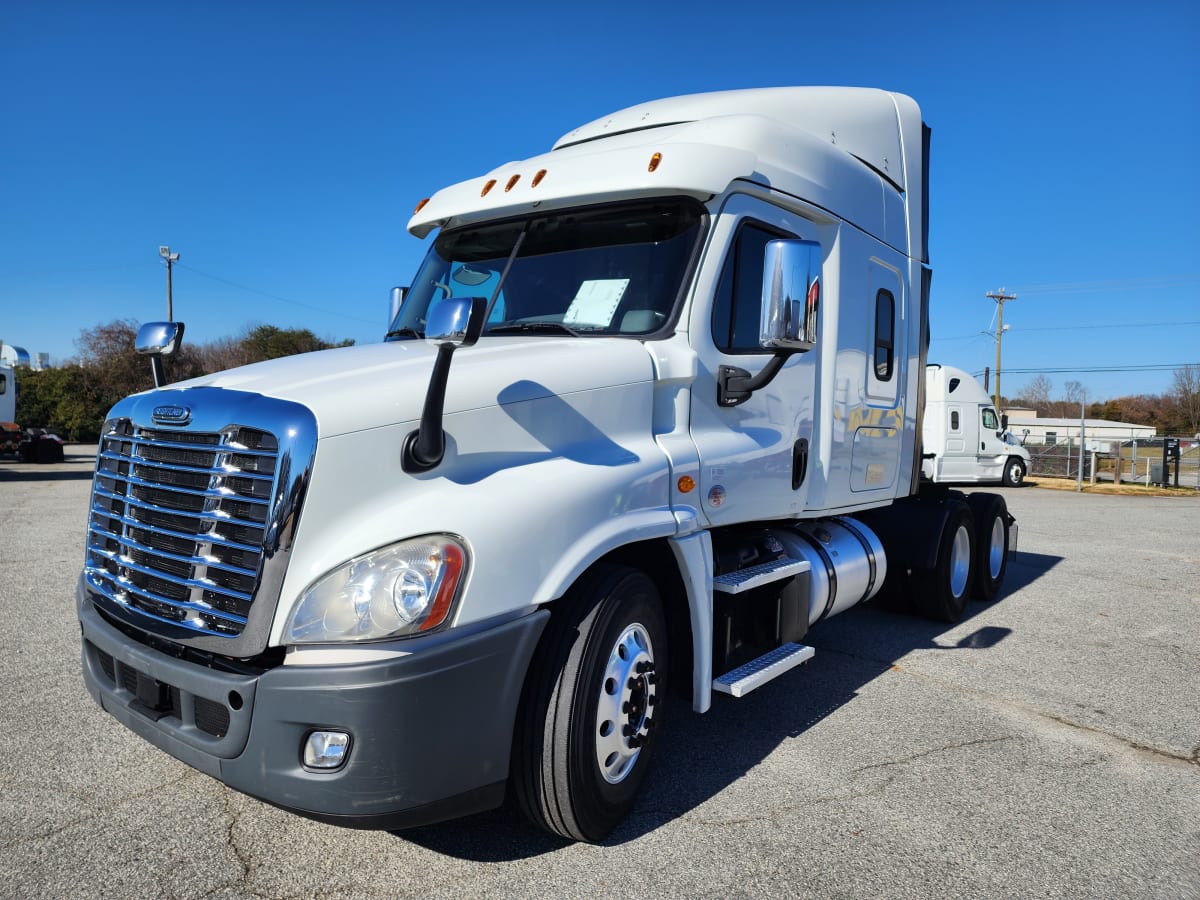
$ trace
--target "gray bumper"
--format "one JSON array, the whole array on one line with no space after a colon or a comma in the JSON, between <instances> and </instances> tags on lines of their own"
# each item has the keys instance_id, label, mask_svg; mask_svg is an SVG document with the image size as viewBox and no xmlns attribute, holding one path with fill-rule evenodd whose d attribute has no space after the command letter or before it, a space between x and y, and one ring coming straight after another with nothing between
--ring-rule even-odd
<instances>
[{"instance_id":1,"label":"gray bumper","mask_svg":"<svg viewBox=\"0 0 1200 900\"><path fill-rule=\"evenodd\" d=\"M424 824L497 806L503 800L515 717L526 669L549 614L544 610L478 633L427 644L407 657L345 666L279 666L256 675L236 675L165 654L133 640L96 613L82 584L77 590L77 607L83 633L83 673L89 692L106 711L156 746L235 789L312 818L354 827L399 828ZM351 733L350 758L332 773L307 770L301 763L302 743L312 729L333 728Z\"/></svg>"}]
</instances>

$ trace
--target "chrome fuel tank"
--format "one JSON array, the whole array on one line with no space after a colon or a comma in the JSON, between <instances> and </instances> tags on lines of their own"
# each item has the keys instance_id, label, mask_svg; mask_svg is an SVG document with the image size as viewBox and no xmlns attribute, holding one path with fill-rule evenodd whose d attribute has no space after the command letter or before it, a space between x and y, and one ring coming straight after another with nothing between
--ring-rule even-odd
<instances>
[{"instance_id":1,"label":"chrome fuel tank","mask_svg":"<svg viewBox=\"0 0 1200 900\"><path fill-rule=\"evenodd\" d=\"M875 596L883 583L887 569L886 555L878 537L863 522L847 517L835 517L795 523L788 528L772 530L771 534L778 539L791 557L808 561L810 565L809 577L809 626Z\"/></svg>"}]
</instances>

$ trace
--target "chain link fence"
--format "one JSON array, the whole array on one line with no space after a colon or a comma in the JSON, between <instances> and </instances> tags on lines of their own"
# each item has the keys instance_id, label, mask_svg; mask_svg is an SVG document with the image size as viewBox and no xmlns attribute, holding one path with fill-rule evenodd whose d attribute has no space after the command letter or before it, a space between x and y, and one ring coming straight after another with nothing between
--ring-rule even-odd
<instances>
[{"instance_id":1,"label":"chain link fence","mask_svg":"<svg viewBox=\"0 0 1200 900\"><path fill-rule=\"evenodd\" d=\"M1116 481L1119 466L1119 480L1123 483L1175 486L1200 490L1200 440L1189 438L1158 438L1135 441L1103 442L1081 454L1078 442L1049 445L1025 445L1031 456L1029 475L1078 479L1083 466L1083 481ZM1164 441L1178 440L1179 456L1169 451L1165 473L1163 449Z\"/></svg>"}]
</instances>

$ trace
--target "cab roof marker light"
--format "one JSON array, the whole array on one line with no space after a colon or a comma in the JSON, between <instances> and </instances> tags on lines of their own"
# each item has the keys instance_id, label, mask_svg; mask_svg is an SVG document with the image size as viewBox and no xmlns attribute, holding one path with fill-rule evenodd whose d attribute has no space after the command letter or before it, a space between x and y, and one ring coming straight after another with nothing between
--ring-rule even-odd
<instances>
[{"instance_id":1,"label":"cab roof marker light","mask_svg":"<svg viewBox=\"0 0 1200 900\"><path fill-rule=\"evenodd\" d=\"M505 192L508 192L512 190L518 182L520 178L520 174L514 174L507 183L505 188Z\"/></svg>"},{"instance_id":2,"label":"cab roof marker light","mask_svg":"<svg viewBox=\"0 0 1200 900\"><path fill-rule=\"evenodd\" d=\"M531 182L530 188L537 187L546 175L547 173L547 169L540 169L534 176Z\"/></svg>"},{"instance_id":3,"label":"cab roof marker light","mask_svg":"<svg viewBox=\"0 0 1200 900\"><path fill-rule=\"evenodd\" d=\"M431 198L427 197L420 201L415 208L413 214L415 215L421 211L430 201Z\"/></svg>"},{"instance_id":4,"label":"cab roof marker light","mask_svg":"<svg viewBox=\"0 0 1200 900\"><path fill-rule=\"evenodd\" d=\"M656 152L651 156L647 171L651 173L655 172L659 166L662 160L662 155L660 152Z\"/></svg>"},{"instance_id":5,"label":"cab roof marker light","mask_svg":"<svg viewBox=\"0 0 1200 900\"><path fill-rule=\"evenodd\" d=\"M485 196L493 189L496 184L496 179L491 179L486 182L483 188L480 195L481 197Z\"/></svg>"}]
</instances>

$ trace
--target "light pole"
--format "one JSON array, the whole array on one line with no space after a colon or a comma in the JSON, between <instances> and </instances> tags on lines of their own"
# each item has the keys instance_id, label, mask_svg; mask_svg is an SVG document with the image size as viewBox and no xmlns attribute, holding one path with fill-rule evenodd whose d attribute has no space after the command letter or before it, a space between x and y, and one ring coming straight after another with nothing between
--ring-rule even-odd
<instances>
[{"instance_id":1,"label":"light pole","mask_svg":"<svg viewBox=\"0 0 1200 900\"><path fill-rule=\"evenodd\" d=\"M173 316L172 283L172 265L180 259L180 253L172 253L168 246L159 246L159 255L166 261L167 269L167 277L168 321L174 321Z\"/></svg>"},{"instance_id":2,"label":"light pole","mask_svg":"<svg viewBox=\"0 0 1200 900\"><path fill-rule=\"evenodd\" d=\"M998 308L998 315L995 336L996 345L995 378L995 389L994 400L997 414L1000 410L1001 347L1001 338L1006 328L1003 324L1003 306L1006 301L1016 299L1016 295L1007 294L1003 288L998 292L988 292L985 296L996 301Z\"/></svg>"}]
</instances>

